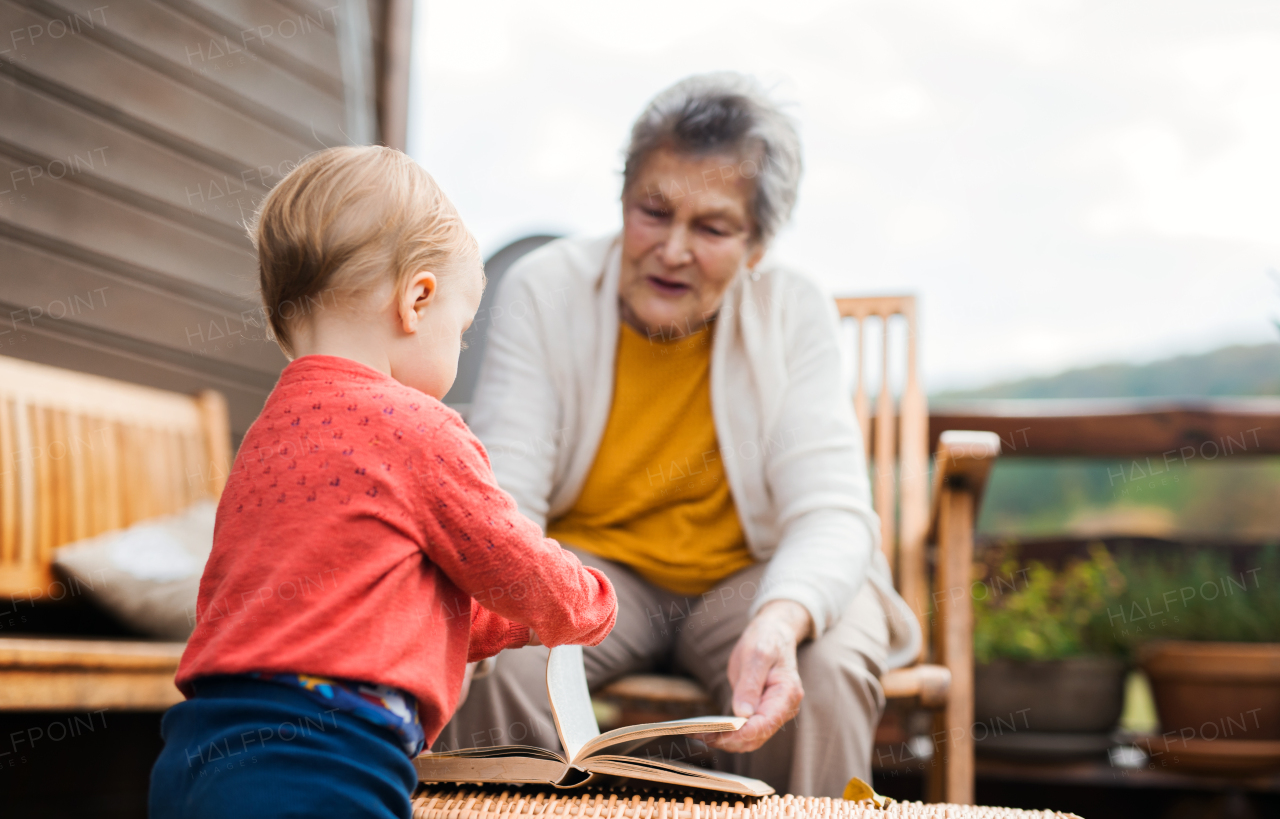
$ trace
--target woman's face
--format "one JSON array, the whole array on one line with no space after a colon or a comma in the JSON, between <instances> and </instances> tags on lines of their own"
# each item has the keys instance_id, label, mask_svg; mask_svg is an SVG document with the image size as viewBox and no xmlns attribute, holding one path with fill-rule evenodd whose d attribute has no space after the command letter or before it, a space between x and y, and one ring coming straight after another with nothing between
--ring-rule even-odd
<instances>
[{"instance_id":1,"label":"woman's face","mask_svg":"<svg viewBox=\"0 0 1280 819\"><path fill-rule=\"evenodd\" d=\"M714 316L737 272L756 266L765 248L755 239L750 207L755 181L740 174L743 167L753 175L758 164L725 156L695 157L660 149L651 155L622 198L624 227L619 288L621 318L635 329L653 338L677 338L699 329Z\"/></svg>"}]
</instances>

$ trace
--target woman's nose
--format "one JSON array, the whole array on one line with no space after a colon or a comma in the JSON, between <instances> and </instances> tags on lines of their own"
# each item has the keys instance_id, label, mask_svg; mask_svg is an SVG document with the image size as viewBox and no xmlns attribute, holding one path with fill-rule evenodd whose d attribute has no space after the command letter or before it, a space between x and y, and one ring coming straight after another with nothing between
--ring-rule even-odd
<instances>
[{"instance_id":1,"label":"woman's nose","mask_svg":"<svg viewBox=\"0 0 1280 819\"><path fill-rule=\"evenodd\" d=\"M661 259L669 267L678 267L689 263L692 259L692 253L688 228L682 224L676 223L672 227L661 249Z\"/></svg>"}]
</instances>

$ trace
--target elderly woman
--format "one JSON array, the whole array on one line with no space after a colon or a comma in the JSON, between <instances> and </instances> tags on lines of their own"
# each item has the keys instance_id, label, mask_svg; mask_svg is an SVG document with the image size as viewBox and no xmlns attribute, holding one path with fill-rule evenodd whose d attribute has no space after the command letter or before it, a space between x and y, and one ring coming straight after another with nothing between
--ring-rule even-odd
<instances>
[{"instance_id":1,"label":"elderly woman","mask_svg":"<svg viewBox=\"0 0 1280 819\"><path fill-rule=\"evenodd\" d=\"M706 737L741 774L763 779L784 793L839 796L851 775L869 777L873 733L884 704L878 675L914 655L919 638L912 617L887 617L901 608L877 545L879 524L870 506L865 459L844 379L834 304L807 278L764 262L766 248L793 209L801 172L799 140L791 122L745 76L721 74L688 78L657 96L635 124L625 162L621 234L596 240L560 240L518 261L500 285L471 417L501 484L545 531L610 576L620 598L617 626L600 646L585 651L587 679L593 690L624 674L671 668L700 680L722 707L749 720L738 732ZM437 747L514 743L556 746L545 688L545 647L503 652L493 673L477 681Z\"/></svg>"}]
</instances>

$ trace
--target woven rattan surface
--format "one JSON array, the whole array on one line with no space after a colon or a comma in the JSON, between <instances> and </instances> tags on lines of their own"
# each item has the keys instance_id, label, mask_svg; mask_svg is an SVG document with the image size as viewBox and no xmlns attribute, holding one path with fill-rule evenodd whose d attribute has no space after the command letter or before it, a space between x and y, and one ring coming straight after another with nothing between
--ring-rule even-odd
<instances>
[{"instance_id":1,"label":"woven rattan surface","mask_svg":"<svg viewBox=\"0 0 1280 819\"><path fill-rule=\"evenodd\" d=\"M897 802L877 809L867 802L852 802L839 799L771 795L756 799L730 796L731 801L699 801L698 797L659 788L618 789L614 791L572 792L549 792L521 788L435 787L421 790L413 800L414 819L515 819L519 817L599 819L880 819L890 817L1012 819L1080 819L1073 814L1005 808L909 802ZM703 800L714 800L714 794L700 793Z\"/></svg>"}]
</instances>

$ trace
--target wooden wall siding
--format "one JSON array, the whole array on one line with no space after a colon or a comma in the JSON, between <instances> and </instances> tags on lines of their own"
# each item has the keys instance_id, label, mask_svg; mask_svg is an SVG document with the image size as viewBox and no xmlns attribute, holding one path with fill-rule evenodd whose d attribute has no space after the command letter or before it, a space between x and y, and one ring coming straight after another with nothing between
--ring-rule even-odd
<instances>
[{"instance_id":1,"label":"wooden wall siding","mask_svg":"<svg viewBox=\"0 0 1280 819\"><path fill-rule=\"evenodd\" d=\"M319 149L351 141L351 99L342 66L360 59L375 72L358 95L367 122L403 111L404 100L387 98L384 89L404 86L376 72L396 62L382 54L383 42L407 43L407 30L386 36L383 22L405 13L401 5L388 14L386 0L129 0L120 4L93 0L0 0L0 225L0 354L182 392L214 388L226 394L236 441L258 412L285 361L270 337L256 293L256 265L243 224L266 192L303 157ZM342 31L351 9L369 16L359 54L343 46Z\"/></svg>"}]
</instances>

